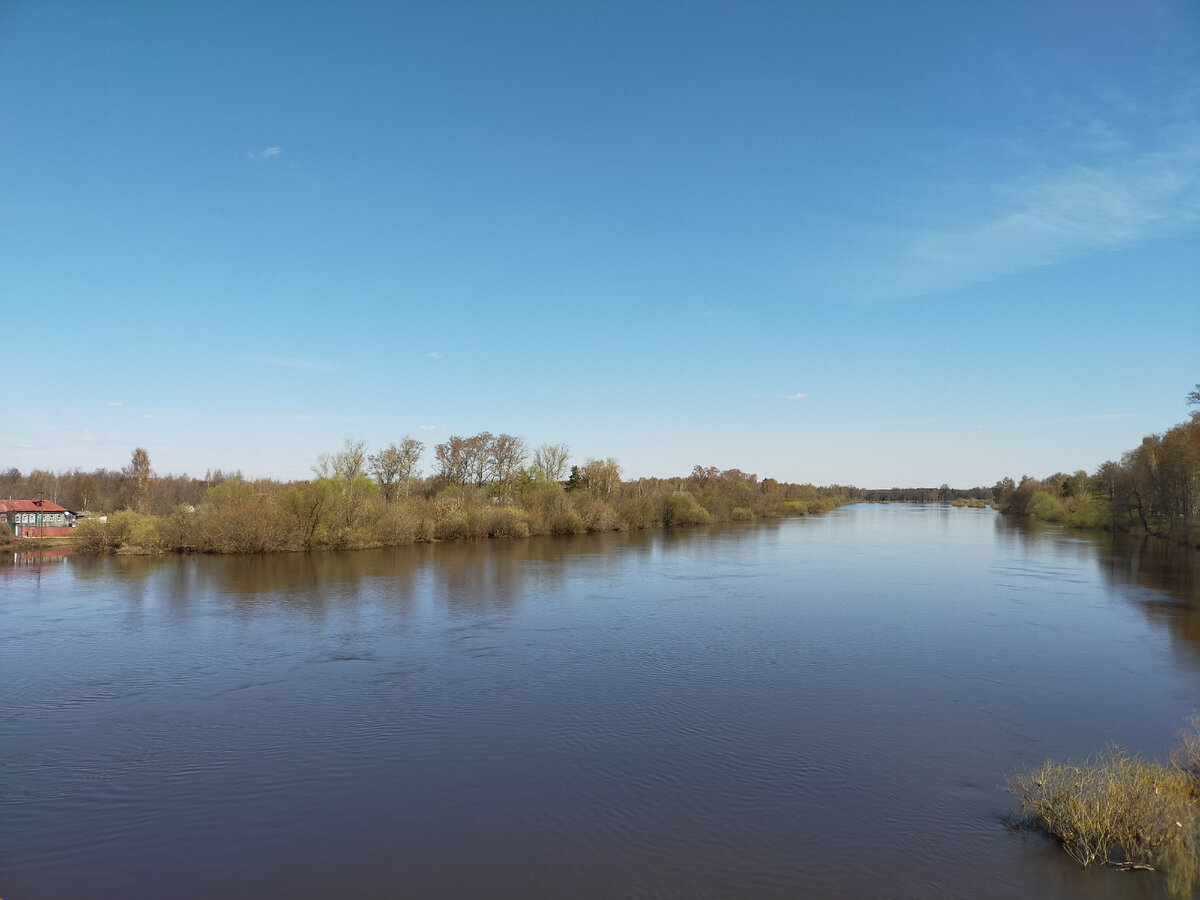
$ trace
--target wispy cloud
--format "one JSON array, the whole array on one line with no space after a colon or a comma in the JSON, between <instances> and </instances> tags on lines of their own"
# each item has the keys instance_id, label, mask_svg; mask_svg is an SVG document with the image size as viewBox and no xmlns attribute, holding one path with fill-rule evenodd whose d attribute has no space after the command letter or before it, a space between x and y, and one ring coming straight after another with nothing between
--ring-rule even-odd
<instances>
[{"instance_id":1,"label":"wispy cloud","mask_svg":"<svg viewBox=\"0 0 1200 900\"><path fill-rule=\"evenodd\" d=\"M793 394L784 395L784 399L791 400L802 400L807 398L807 393L798 392Z\"/></svg>"},{"instance_id":2,"label":"wispy cloud","mask_svg":"<svg viewBox=\"0 0 1200 900\"><path fill-rule=\"evenodd\" d=\"M155 418L154 414L150 413L137 414L136 418L143 420L150 420Z\"/></svg>"},{"instance_id":3,"label":"wispy cloud","mask_svg":"<svg viewBox=\"0 0 1200 900\"><path fill-rule=\"evenodd\" d=\"M272 367L315 372L330 372L338 370L339 366L328 361L286 356L257 356L248 358L250 362Z\"/></svg>"},{"instance_id":4,"label":"wispy cloud","mask_svg":"<svg viewBox=\"0 0 1200 900\"><path fill-rule=\"evenodd\" d=\"M1116 168L1076 166L1052 173L1036 184L1014 191L1011 208L1001 216L961 232L930 231L914 236L903 254L901 283L908 281L914 290L933 290L955 288L1061 262L1097 251L1116 249L1152 237L1171 233L1195 223L1200 206L1195 176L1186 169L1200 167L1200 155L1193 151L1168 159L1142 160Z\"/></svg>"},{"instance_id":5,"label":"wispy cloud","mask_svg":"<svg viewBox=\"0 0 1200 900\"><path fill-rule=\"evenodd\" d=\"M277 146L270 146L259 152L251 151L247 153L247 158L256 162L265 162L277 159L283 155L283 151L281 147Z\"/></svg>"},{"instance_id":6,"label":"wispy cloud","mask_svg":"<svg viewBox=\"0 0 1200 900\"><path fill-rule=\"evenodd\" d=\"M437 429L437 425L421 425L418 430L425 431L432 431Z\"/></svg>"},{"instance_id":7,"label":"wispy cloud","mask_svg":"<svg viewBox=\"0 0 1200 900\"><path fill-rule=\"evenodd\" d=\"M124 402L120 401L110 401L105 403L105 407L115 408L119 408L124 406Z\"/></svg>"},{"instance_id":8,"label":"wispy cloud","mask_svg":"<svg viewBox=\"0 0 1200 900\"><path fill-rule=\"evenodd\" d=\"M432 351L426 354L427 358L438 359L442 358L442 354L435 351Z\"/></svg>"},{"instance_id":9,"label":"wispy cloud","mask_svg":"<svg viewBox=\"0 0 1200 900\"><path fill-rule=\"evenodd\" d=\"M1188 117L1149 128L1135 139L1126 136L1113 124L1096 117L1082 117L1073 123L1067 159L1030 168L1020 178L991 185L976 204L991 211L951 226L904 231L883 237L877 264L846 276L848 293L864 301L896 300L953 290L1186 231L1200 225L1200 114L1194 112Z\"/></svg>"}]
</instances>

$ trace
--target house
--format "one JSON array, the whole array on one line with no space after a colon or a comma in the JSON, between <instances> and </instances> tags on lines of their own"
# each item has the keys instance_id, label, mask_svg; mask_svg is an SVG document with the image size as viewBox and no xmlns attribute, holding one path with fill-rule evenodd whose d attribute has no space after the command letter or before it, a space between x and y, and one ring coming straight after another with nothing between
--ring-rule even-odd
<instances>
[{"instance_id":1,"label":"house","mask_svg":"<svg viewBox=\"0 0 1200 900\"><path fill-rule=\"evenodd\" d=\"M70 535L75 524L75 515L65 508L47 500L41 499L35 500L29 499L11 500L0 500L0 520L6 523L15 537L45 537Z\"/></svg>"}]
</instances>

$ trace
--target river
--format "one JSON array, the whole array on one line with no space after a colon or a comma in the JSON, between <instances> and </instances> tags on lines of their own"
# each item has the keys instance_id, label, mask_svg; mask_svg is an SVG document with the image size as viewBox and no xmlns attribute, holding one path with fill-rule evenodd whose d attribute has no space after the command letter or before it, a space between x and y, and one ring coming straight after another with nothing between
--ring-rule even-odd
<instances>
[{"instance_id":1,"label":"river","mask_svg":"<svg viewBox=\"0 0 1200 900\"><path fill-rule=\"evenodd\" d=\"M1111 742L1159 759L1200 701L1200 574L1194 553L1008 521L989 510L901 504L848 506L823 516L749 525L264 557L64 558L0 566L0 896L7 898L611 898L930 898L1151 898L1163 892L1156 875L1082 869L1039 835L1009 832L1006 777L1050 757L1083 759Z\"/></svg>"}]
</instances>

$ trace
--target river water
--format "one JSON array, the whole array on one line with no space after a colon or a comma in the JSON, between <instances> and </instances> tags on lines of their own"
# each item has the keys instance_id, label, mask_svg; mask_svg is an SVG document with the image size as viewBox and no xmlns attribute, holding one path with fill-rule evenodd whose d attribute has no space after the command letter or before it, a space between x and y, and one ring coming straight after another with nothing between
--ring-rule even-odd
<instances>
[{"instance_id":1,"label":"river water","mask_svg":"<svg viewBox=\"0 0 1200 900\"><path fill-rule=\"evenodd\" d=\"M0 896L7 898L435 898L1158 897L1156 875L1083 870L1038 835L1009 832L1006 777L1050 757L1082 759L1112 741L1159 759L1200 701L1200 569L1187 553L1010 522L992 512L935 505L855 505L818 517L736 527L422 546L376 551L259 557L73 558L0 566Z\"/></svg>"}]
</instances>

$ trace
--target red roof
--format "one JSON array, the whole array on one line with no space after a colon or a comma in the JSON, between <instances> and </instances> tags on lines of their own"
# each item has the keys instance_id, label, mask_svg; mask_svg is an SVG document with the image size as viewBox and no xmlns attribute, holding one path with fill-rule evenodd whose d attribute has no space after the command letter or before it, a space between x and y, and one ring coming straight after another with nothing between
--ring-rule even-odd
<instances>
[{"instance_id":1,"label":"red roof","mask_svg":"<svg viewBox=\"0 0 1200 900\"><path fill-rule=\"evenodd\" d=\"M0 513L15 512L45 512L49 513L70 512L65 508L47 500L31 500L27 499L13 500L6 500L0 499Z\"/></svg>"}]
</instances>

